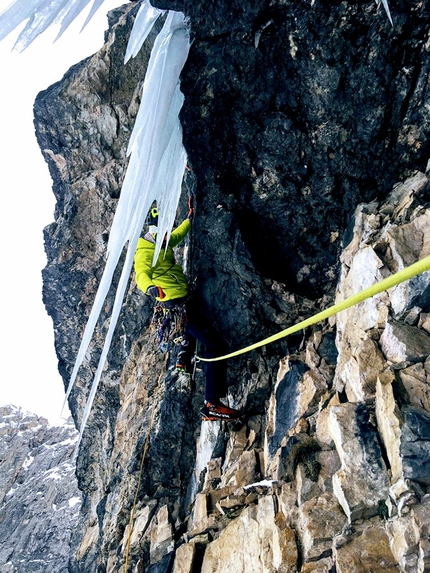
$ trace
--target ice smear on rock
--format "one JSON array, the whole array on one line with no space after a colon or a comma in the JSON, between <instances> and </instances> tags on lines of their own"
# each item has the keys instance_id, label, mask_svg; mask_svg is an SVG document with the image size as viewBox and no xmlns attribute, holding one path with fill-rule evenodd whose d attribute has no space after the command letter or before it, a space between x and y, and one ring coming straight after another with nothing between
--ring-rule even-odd
<instances>
[{"instance_id":1,"label":"ice smear on rock","mask_svg":"<svg viewBox=\"0 0 430 573\"><path fill-rule=\"evenodd\" d=\"M179 75L187 58L190 44L188 22L182 13L170 11L152 50L143 88L142 99L135 125L129 144L130 159L109 238L106 265L85 330L66 395L67 400L88 347L120 257L127 242L128 248L117 291L108 330L99 363L81 422L79 442L88 418L105 363L131 272L135 249L148 212L155 200L161 213L158 225L158 239L154 258L159 254L163 237L170 234L174 221L187 159L182 142L182 130L179 118L179 113L183 103L183 96L179 88Z\"/></svg>"}]
</instances>

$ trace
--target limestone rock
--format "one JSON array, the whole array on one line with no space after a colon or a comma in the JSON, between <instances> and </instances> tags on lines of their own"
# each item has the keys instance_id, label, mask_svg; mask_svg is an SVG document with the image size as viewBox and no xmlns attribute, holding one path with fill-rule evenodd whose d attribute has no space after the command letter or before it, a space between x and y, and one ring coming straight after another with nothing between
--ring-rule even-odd
<instances>
[{"instance_id":1,"label":"limestone rock","mask_svg":"<svg viewBox=\"0 0 430 573\"><path fill-rule=\"evenodd\" d=\"M401 436L400 453L402 457L403 467L405 476L426 486L430 486L430 474L428 470L430 462L430 416L427 412L411 406L403 408L402 413L404 421L404 425Z\"/></svg>"},{"instance_id":2,"label":"limestone rock","mask_svg":"<svg viewBox=\"0 0 430 573\"><path fill-rule=\"evenodd\" d=\"M341 533L347 522L347 518L336 497L331 493L326 493L319 497L316 497L300 505L299 510L299 527L298 531L302 543L305 561L315 561L325 556L326 552L331 549L333 538Z\"/></svg>"},{"instance_id":3,"label":"limestone rock","mask_svg":"<svg viewBox=\"0 0 430 573\"><path fill-rule=\"evenodd\" d=\"M207 495L203 493L197 494L195 499L193 511L190 519L188 528L190 535L194 536L200 533L205 530L209 527L211 522L209 520Z\"/></svg>"},{"instance_id":4,"label":"limestone rock","mask_svg":"<svg viewBox=\"0 0 430 573\"><path fill-rule=\"evenodd\" d=\"M224 469L229 466L236 462L246 449L250 448L249 434L249 430L245 424L239 431L235 432L230 436L227 444L223 467L224 465Z\"/></svg>"},{"instance_id":5,"label":"limestone rock","mask_svg":"<svg viewBox=\"0 0 430 573\"><path fill-rule=\"evenodd\" d=\"M280 490L277 494L276 498L279 505L280 510L285 517L287 523L290 527L294 527L297 522L298 518L297 496L297 492L295 488L292 483L283 483L280 488Z\"/></svg>"},{"instance_id":6,"label":"limestone rock","mask_svg":"<svg viewBox=\"0 0 430 573\"><path fill-rule=\"evenodd\" d=\"M369 241L376 233L380 227L380 216L378 212L378 204L375 200L373 203L361 204L356 207L350 223L351 226L349 240L342 252L340 259L343 264L350 268L355 256L362 247L366 245Z\"/></svg>"},{"instance_id":7,"label":"limestone rock","mask_svg":"<svg viewBox=\"0 0 430 573\"><path fill-rule=\"evenodd\" d=\"M402 424L400 411L394 399L392 384L382 384L378 379L376 395L376 413L379 431L383 441L391 467L392 481L395 482L403 477L403 466L400 451L401 429Z\"/></svg>"},{"instance_id":8,"label":"limestone rock","mask_svg":"<svg viewBox=\"0 0 430 573\"><path fill-rule=\"evenodd\" d=\"M378 505L381 500L385 500L388 494L389 482L387 471L381 453L376 434L369 424L369 416L365 404L353 404L348 403L335 406L330 409L329 427L341 461L341 469L336 472L333 478L333 490L350 522L364 516L372 516L378 512Z\"/></svg>"},{"instance_id":9,"label":"limestone rock","mask_svg":"<svg viewBox=\"0 0 430 573\"><path fill-rule=\"evenodd\" d=\"M299 506L310 499L318 496L321 492L319 485L316 479L310 479L316 477L316 475L311 475L307 466L302 463L299 463L296 468L295 479L297 490L298 502Z\"/></svg>"},{"instance_id":10,"label":"limestone rock","mask_svg":"<svg viewBox=\"0 0 430 573\"><path fill-rule=\"evenodd\" d=\"M194 560L196 547L194 543L188 543L180 546L176 551L174 564L173 573L192 573L193 562Z\"/></svg>"},{"instance_id":11,"label":"limestone rock","mask_svg":"<svg viewBox=\"0 0 430 573\"><path fill-rule=\"evenodd\" d=\"M410 404L423 409L430 413L430 385L428 375L428 358L425 365L418 363L412 365L399 371L399 375L404 389L407 393Z\"/></svg>"},{"instance_id":12,"label":"limestone rock","mask_svg":"<svg viewBox=\"0 0 430 573\"><path fill-rule=\"evenodd\" d=\"M161 560L164 556L172 551L174 547L173 536L173 530L168 508L167 506L162 506L156 515L156 522L152 528L151 535L150 556L152 564Z\"/></svg>"},{"instance_id":13,"label":"limestone rock","mask_svg":"<svg viewBox=\"0 0 430 573\"><path fill-rule=\"evenodd\" d=\"M417 570L425 572L430 568L430 495L426 494L422 499L420 504L413 507L412 513L415 526L418 530L420 540L419 543L419 566Z\"/></svg>"},{"instance_id":14,"label":"limestone rock","mask_svg":"<svg viewBox=\"0 0 430 573\"><path fill-rule=\"evenodd\" d=\"M203 502L205 508L204 511L207 512L209 502L209 510L214 511L220 501L227 498L234 493L238 489L233 485L223 487L219 487L208 492L208 496L205 496L206 500L207 501ZM197 499L202 500L201 495L203 494L198 494L196 498L197 503ZM239 488L243 492L243 488Z\"/></svg>"},{"instance_id":15,"label":"limestone rock","mask_svg":"<svg viewBox=\"0 0 430 573\"><path fill-rule=\"evenodd\" d=\"M420 315L419 320L418 327L430 333L430 314L428 313L421 312Z\"/></svg>"},{"instance_id":16,"label":"limestone rock","mask_svg":"<svg viewBox=\"0 0 430 573\"><path fill-rule=\"evenodd\" d=\"M394 556L401 568L405 573L414 573L423 572L422 561L420 558L420 532L414 522L412 515L407 515L390 521L387 525L387 529L390 540L390 546Z\"/></svg>"},{"instance_id":17,"label":"limestone rock","mask_svg":"<svg viewBox=\"0 0 430 573\"><path fill-rule=\"evenodd\" d=\"M426 231L430 218L430 210L425 210L409 223L389 228L384 236L387 240L395 269L400 270L430 254L430 247ZM427 272L395 287L390 295L391 304L396 316L400 316L413 307L423 307L428 305L430 293L430 276ZM427 177L423 174L417 174L416 178L421 177L418 187L422 187L428 183Z\"/></svg>"},{"instance_id":18,"label":"limestone rock","mask_svg":"<svg viewBox=\"0 0 430 573\"><path fill-rule=\"evenodd\" d=\"M377 379L382 378L386 375L387 365L385 360L375 341L369 338L365 338L354 350L349 360L345 365L341 376L345 383L345 390L350 402L363 402L374 397L375 393Z\"/></svg>"},{"instance_id":19,"label":"limestone rock","mask_svg":"<svg viewBox=\"0 0 430 573\"><path fill-rule=\"evenodd\" d=\"M207 546L202 565L202 573L237 573L245 571L263 573L268 573L275 570L285 573L295 573L297 568L297 550L294 533L286 524L276 519L272 497L263 497L259 501L257 506L249 506L221 532L220 537Z\"/></svg>"},{"instance_id":20,"label":"limestone rock","mask_svg":"<svg viewBox=\"0 0 430 573\"><path fill-rule=\"evenodd\" d=\"M324 395L328 388L327 380L323 374L315 370L310 370L305 372L300 384L299 402L298 409L300 418L301 418L314 412L318 409L319 402Z\"/></svg>"},{"instance_id":21,"label":"limestone rock","mask_svg":"<svg viewBox=\"0 0 430 573\"><path fill-rule=\"evenodd\" d=\"M321 468L318 476L318 486L323 493L328 492L333 492L333 477L340 468L341 464L339 456L336 450L322 450L317 455L317 460L319 463Z\"/></svg>"},{"instance_id":22,"label":"limestone rock","mask_svg":"<svg viewBox=\"0 0 430 573\"><path fill-rule=\"evenodd\" d=\"M396 322L392 322L387 324L381 337L382 350L389 361L397 365L405 364L413 362L423 361L430 355L430 336L426 333L416 327L401 323Z\"/></svg>"},{"instance_id":23,"label":"limestone rock","mask_svg":"<svg viewBox=\"0 0 430 573\"><path fill-rule=\"evenodd\" d=\"M404 216L405 210L409 208L413 201L414 196L423 191L428 183L427 175L418 171L404 181L395 185L385 201L381 206L380 211L385 215L389 214L394 219L402 218Z\"/></svg>"},{"instance_id":24,"label":"limestone rock","mask_svg":"<svg viewBox=\"0 0 430 573\"><path fill-rule=\"evenodd\" d=\"M320 411L316 421L316 437L319 443L328 446L333 446L333 439L329 429L329 424L330 408L333 406L339 405L340 403L338 394L335 394L325 406Z\"/></svg>"},{"instance_id":25,"label":"limestone rock","mask_svg":"<svg viewBox=\"0 0 430 573\"><path fill-rule=\"evenodd\" d=\"M314 562L305 563L301 569L301 573L329 573L333 570L334 562L332 558L324 558Z\"/></svg>"},{"instance_id":26,"label":"limestone rock","mask_svg":"<svg viewBox=\"0 0 430 573\"><path fill-rule=\"evenodd\" d=\"M271 402L269 406L269 415L265 437L265 465L268 469L283 439L289 430L295 426L299 418L300 386L303 374L308 370L308 366L300 361L292 361L287 359L280 364L277 379L276 386L272 395Z\"/></svg>"},{"instance_id":27,"label":"limestone rock","mask_svg":"<svg viewBox=\"0 0 430 573\"><path fill-rule=\"evenodd\" d=\"M348 398L353 401L361 401L372 396L377 377L383 370L384 366L375 343L369 339L369 332L373 329L384 328L388 317L388 298L386 293L382 293L345 310L336 316L337 333L336 342L339 353L339 359L336 367L334 384L338 391L347 390ZM384 278L385 272L383 262L371 246L366 245L354 255L349 268L345 267L340 281L336 298L337 303L361 291ZM366 354L371 360L366 361Z\"/></svg>"},{"instance_id":28,"label":"limestone rock","mask_svg":"<svg viewBox=\"0 0 430 573\"><path fill-rule=\"evenodd\" d=\"M256 453L253 449L252 451L243 452L236 462L232 464L225 472L222 477L221 484L226 486L230 485L239 486L245 486L258 481L258 466Z\"/></svg>"},{"instance_id":29,"label":"limestone rock","mask_svg":"<svg viewBox=\"0 0 430 573\"><path fill-rule=\"evenodd\" d=\"M372 571L372 573L398 573L399 568L391 550L388 536L382 524L373 523L355 536L350 541L338 548L335 553L336 563L336 568L339 573L364 573L367 571Z\"/></svg>"},{"instance_id":30,"label":"limestone rock","mask_svg":"<svg viewBox=\"0 0 430 573\"><path fill-rule=\"evenodd\" d=\"M125 530L123 540L123 549L125 552L128 542L128 538L130 534L130 547L132 548L141 542L142 538L146 531L156 508L156 501L152 501L147 503L141 508L136 509L131 534L130 533L130 524L128 524Z\"/></svg>"},{"instance_id":31,"label":"limestone rock","mask_svg":"<svg viewBox=\"0 0 430 573\"><path fill-rule=\"evenodd\" d=\"M344 356L348 355L346 347L348 343L352 349L356 349L363 339L363 333L373 328L384 327L388 316L387 297L386 293L382 293L345 310L337 316L337 343L338 351L342 352ZM384 278L384 263L371 247L367 245L358 251L341 280L336 298L337 303L361 291Z\"/></svg>"},{"instance_id":32,"label":"limestone rock","mask_svg":"<svg viewBox=\"0 0 430 573\"><path fill-rule=\"evenodd\" d=\"M411 480L426 485L430 484L427 468L430 461L430 415L424 410L411 406L400 408L395 401L392 384L382 384L378 382L377 390L376 413L381 436L390 462L393 485L397 482L402 483L406 480ZM400 486L399 495L410 488Z\"/></svg>"}]
</instances>

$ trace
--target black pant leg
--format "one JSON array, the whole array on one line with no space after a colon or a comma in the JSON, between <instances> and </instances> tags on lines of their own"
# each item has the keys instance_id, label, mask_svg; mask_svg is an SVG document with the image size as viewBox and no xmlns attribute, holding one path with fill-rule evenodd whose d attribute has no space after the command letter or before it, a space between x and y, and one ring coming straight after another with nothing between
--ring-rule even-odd
<instances>
[{"instance_id":1,"label":"black pant leg","mask_svg":"<svg viewBox=\"0 0 430 573\"><path fill-rule=\"evenodd\" d=\"M226 353L225 343L218 333L211 324L207 323L204 317L199 316L191 307L187 314L188 318L187 329L187 337L190 336L199 342L198 352L202 357L207 358L217 357ZM205 400L216 404L220 398L225 397L227 392L226 375L226 360L218 362L203 362L205 370L206 383L205 384Z\"/></svg>"}]
</instances>

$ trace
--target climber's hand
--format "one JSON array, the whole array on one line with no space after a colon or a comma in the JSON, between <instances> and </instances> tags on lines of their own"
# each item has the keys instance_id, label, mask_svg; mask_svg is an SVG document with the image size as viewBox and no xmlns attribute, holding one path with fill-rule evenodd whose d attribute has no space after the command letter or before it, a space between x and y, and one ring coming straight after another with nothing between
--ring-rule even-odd
<instances>
[{"instance_id":1,"label":"climber's hand","mask_svg":"<svg viewBox=\"0 0 430 573\"><path fill-rule=\"evenodd\" d=\"M166 296L164 292L161 288L161 287L156 286L152 286L147 289L146 294L155 298L156 297L160 298L158 299L162 299Z\"/></svg>"}]
</instances>

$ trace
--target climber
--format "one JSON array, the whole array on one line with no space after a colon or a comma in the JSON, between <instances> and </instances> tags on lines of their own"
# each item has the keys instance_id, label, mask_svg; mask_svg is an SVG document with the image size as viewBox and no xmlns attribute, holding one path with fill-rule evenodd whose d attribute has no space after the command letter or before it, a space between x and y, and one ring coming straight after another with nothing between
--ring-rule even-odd
<instances>
[{"instance_id":1,"label":"climber","mask_svg":"<svg viewBox=\"0 0 430 573\"><path fill-rule=\"evenodd\" d=\"M194 210L189 200L189 212L187 217L171 234L168 244L163 243L160 253L154 266L153 261L156 235L158 230L158 212L155 208L150 211L148 231L139 239L134 259L134 266L137 286L142 291L155 299L165 312L173 312L183 306L185 310L186 320L176 367L178 371L192 372L192 361L197 340L205 347L205 357L213 357L224 352L224 342L215 330L205 323L190 303L189 296L188 282L180 265L175 262L173 248L183 240L190 230ZM205 403L201 411L203 420L220 420L231 421L240 418L240 412L228 407L221 403L220 399L226 395L226 370L224 362L206 363Z\"/></svg>"}]
</instances>

